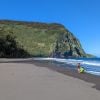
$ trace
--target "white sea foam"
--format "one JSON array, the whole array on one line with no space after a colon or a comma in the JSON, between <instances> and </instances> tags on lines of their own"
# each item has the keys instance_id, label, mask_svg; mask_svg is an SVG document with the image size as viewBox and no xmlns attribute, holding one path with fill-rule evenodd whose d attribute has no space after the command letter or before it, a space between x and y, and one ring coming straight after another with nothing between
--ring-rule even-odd
<instances>
[{"instance_id":1,"label":"white sea foam","mask_svg":"<svg viewBox=\"0 0 100 100\"><path fill-rule=\"evenodd\" d=\"M34 60L48 60L49 62L49 60L53 61L66 63L69 64L73 64L74 65L80 62L82 62L82 60L69 59L65 59L55 58L34 58Z\"/></svg>"},{"instance_id":2,"label":"white sea foam","mask_svg":"<svg viewBox=\"0 0 100 100\"><path fill-rule=\"evenodd\" d=\"M88 73L96 75L100 75L100 72L96 71L85 71Z\"/></svg>"},{"instance_id":3,"label":"white sea foam","mask_svg":"<svg viewBox=\"0 0 100 100\"><path fill-rule=\"evenodd\" d=\"M100 66L100 62L96 62L90 61L84 61L83 64L85 64L95 66Z\"/></svg>"},{"instance_id":4,"label":"white sea foam","mask_svg":"<svg viewBox=\"0 0 100 100\"><path fill-rule=\"evenodd\" d=\"M100 66L100 62L92 61L87 61L81 60L71 59L67 59L53 58L34 58L34 60L50 60L60 62L71 64L75 64L74 65L78 63L89 65L96 66Z\"/></svg>"}]
</instances>

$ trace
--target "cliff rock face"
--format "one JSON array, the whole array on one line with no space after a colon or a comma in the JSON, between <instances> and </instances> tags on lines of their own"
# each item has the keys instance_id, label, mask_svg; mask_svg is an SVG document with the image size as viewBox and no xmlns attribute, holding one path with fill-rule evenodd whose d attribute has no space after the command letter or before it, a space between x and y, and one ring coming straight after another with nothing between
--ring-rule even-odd
<instances>
[{"instance_id":1,"label":"cliff rock face","mask_svg":"<svg viewBox=\"0 0 100 100\"><path fill-rule=\"evenodd\" d=\"M85 57L87 56L82 47L79 41L71 32L66 29L63 25L55 23L49 24L44 23L30 22L12 21L5 20L1 20L0 23L0 36L5 35L2 37L12 36L14 37L14 41L16 45L17 49L18 47L22 50L23 48L23 51L28 53L28 56L34 56L51 57L67 57L65 58L72 57ZM3 58L4 57L6 57L6 55L4 52L6 50L8 50L3 48L0 50L0 52L3 52ZM12 55L10 51L9 54L7 56L8 57ZM9 46L9 51L11 47L12 48L10 44ZM0 48L1 48L2 45L3 44L0 44ZM9 45L9 40L8 42L6 41ZM16 56L12 56L12 57L16 57ZM5 48L7 47L5 46L4 46ZM23 55L25 54L23 53L22 53ZM17 52L12 52L15 53ZM21 56L20 54L19 56ZM8 45L7 46L8 48ZM18 57L18 54L17 56Z\"/></svg>"},{"instance_id":2,"label":"cliff rock face","mask_svg":"<svg viewBox=\"0 0 100 100\"><path fill-rule=\"evenodd\" d=\"M65 57L86 57L87 56L82 47L79 41L73 34L66 30L63 34L60 34L58 40L56 42L55 51L54 49L54 54L53 55L58 57L62 57L60 56Z\"/></svg>"}]
</instances>

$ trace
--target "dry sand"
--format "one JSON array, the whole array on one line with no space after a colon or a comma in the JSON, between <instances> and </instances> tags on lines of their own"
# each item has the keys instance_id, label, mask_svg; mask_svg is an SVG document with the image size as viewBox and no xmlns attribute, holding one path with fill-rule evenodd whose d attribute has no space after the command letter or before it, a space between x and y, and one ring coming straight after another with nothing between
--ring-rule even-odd
<instances>
[{"instance_id":1,"label":"dry sand","mask_svg":"<svg viewBox=\"0 0 100 100\"><path fill-rule=\"evenodd\" d=\"M95 89L96 88L91 88L95 85L93 83L89 83L79 79L69 76L62 74L44 67L37 67L36 65L27 63L0 63L0 100L100 100L100 91Z\"/></svg>"}]
</instances>

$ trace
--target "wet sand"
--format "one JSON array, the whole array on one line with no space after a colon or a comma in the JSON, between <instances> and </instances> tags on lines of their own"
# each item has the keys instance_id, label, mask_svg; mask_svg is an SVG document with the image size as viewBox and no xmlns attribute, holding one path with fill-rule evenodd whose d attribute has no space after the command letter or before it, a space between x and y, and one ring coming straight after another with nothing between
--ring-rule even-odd
<instances>
[{"instance_id":1,"label":"wet sand","mask_svg":"<svg viewBox=\"0 0 100 100\"><path fill-rule=\"evenodd\" d=\"M8 61L4 59L0 61L0 100L74 100L100 100L100 77L88 74L80 74L67 68L56 66L55 64L51 64L46 62L40 62L34 61L30 59L26 60L21 59L23 60L17 59Z\"/></svg>"}]
</instances>

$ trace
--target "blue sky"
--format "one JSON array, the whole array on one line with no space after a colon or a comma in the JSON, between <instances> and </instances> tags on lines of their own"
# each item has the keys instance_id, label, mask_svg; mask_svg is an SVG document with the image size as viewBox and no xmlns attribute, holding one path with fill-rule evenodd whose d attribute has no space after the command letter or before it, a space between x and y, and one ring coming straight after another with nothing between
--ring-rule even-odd
<instances>
[{"instance_id":1,"label":"blue sky","mask_svg":"<svg viewBox=\"0 0 100 100\"><path fill-rule=\"evenodd\" d=\"M79 39L84 49L87 53L90 53L95 55L100 56L100 45L99 47L100 41L100 0L0 0L0 19L5 19L18 20L31 21L46 22L50 23L54 22L63 24L67 28Z\"/></svg>"}]
</instances>

